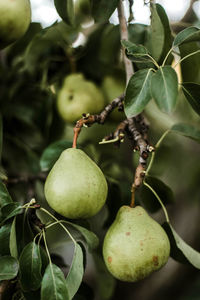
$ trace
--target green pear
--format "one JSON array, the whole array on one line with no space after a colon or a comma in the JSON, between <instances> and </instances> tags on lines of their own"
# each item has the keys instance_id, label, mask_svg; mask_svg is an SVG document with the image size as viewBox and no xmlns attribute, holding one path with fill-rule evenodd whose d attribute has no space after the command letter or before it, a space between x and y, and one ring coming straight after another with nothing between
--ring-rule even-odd
<instances>
[{"instance_id":1,"label":"green pear","mask_svg":"<svg viewBox=\"0 0 200 300\"><path fill-rule=\"evenodd\" d=\"M27 30L30 24L31 18L31 14L30 1L28 0L0 0L0 16L1 14L0 23L0 48L3 48L14 42L23 36Z\"/></svg>"},{"instance_id":2,"label":"green pear","mask_svg":"<svg viewBox=\"0 0 200 300\"><path fill-rule=\"evenodd\" d=\"M81 149L69 148L63 152L51 170L46 180L44 189L47 202L54 210L65 217L73 219L80 218L86 218L94 216L103 206L106 200L108 187L106 180L101 170Z\"/></svg>"},{"instance_id":3,"label":"green pear","mask_svg":"<svg viewBox=\"0 0 200 300\"><path fill-rule=\"evenodd\" d=\"M115 76L108 75L104 77L102 84L102 90L104 94L107 104L111 103L115 98L119 96L123 93L125 92L125 88L126 88L125 82L123 78L119 78ZM116 108L111 114L110 116L111 120L116 121L120 121L126 118L124 113L123 112L119 112Z\"/></svg>"},{"instance_id":4,"label":"green pear","mask_svg":"<svg viewBox=\"0 0 200 300\"><path fill-rule=\"evenodd\" d=\"M103 247L103 255L106 266L113 276L122 281L133 282L143 279L153 272L159 269L167 262L170 251L170 244L167 235L161 226L147 214L147 213L141 206L137 206L134 208L127 206L122 206L118 212L115 220L109 229L105 237Z\"/></svg>"},{"instance_id":5,"label":"green pear","mask_svg":"<svg viewBox=\"0 0 200 300\"><path fill-rule=\"evenodd\" d=\"M79 73L75 73L67 76L64 80L64 82L58 94L57 101L57 105L58 111L60 115L65 121L73 123L74 122L81 118L83 113L98 114L104 107L104 97L100 89L91 81L86 80L83 75L84 74Z\"/></svg>"}]
</instances>

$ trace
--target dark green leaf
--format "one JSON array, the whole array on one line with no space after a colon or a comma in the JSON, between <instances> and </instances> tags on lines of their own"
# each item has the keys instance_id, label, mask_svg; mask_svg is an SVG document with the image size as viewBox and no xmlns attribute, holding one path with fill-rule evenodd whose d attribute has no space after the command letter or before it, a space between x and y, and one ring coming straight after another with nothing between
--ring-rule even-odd
<instances>
[{"instance_id":1,"label":"dark green leaf","mask_svg":"<svg viewBox=\"0 0 200 300\"><path fill-rule=\"evenodd\" d=\"M9 240L11 228L11 224L6 224L0 228L0 256L7 255L11 254L10 253L9 248Z\"/></svg>"},{"instance_id":2,"label":"dark green leaf","mask_svg":"<svg viewBox=\"0 0 200 300\"><path fill-rule=\"evenodd\" d=\"M161 57L163 50L165 39L165 35L164 28L162 22L162 21L160 18L157 10L158 4L152 4L151 7L151 25L150 30L151 28L150 37L150 44L151 54L156 61L160 61L159 60Z\"/></svg>"},{"instance_id":3,"label":"dark green leaf","mask_svg":"<svg viewBox=\"0 0 200 300\"><path fill-rule=\"evenodd\" d=\"M14 258L10 256L3 256L1 257L0 258L0 281L3 280L8 280L13 279L17 275L19 267L18 261Z\"/></svg>"},{"instance_id":4,"label":"dark green leaf","mask_svg":"<svg viewBox=\"0 0 200 300\"><path fill-rule=\"evenodd\" d=\"M125 101L125 113L127 117L131 117L141 113L151 98L150 86L152 75L152 69L144 69L136 72L131 78L129 82L126 90Z\"/></svg>"},{"instance_id":5,"label":"dark green leaf","mask_svg":"<svg viewBox=\"0 0 200 300\"><path fill-rule=\"evenodd\" d=\"M114 0L110 1L104 0L93 0L92 13L94 17L95 21L100 22L104 22L108 21L108 20L114 11L117 7L119 0Z\"/></svg>"},{"instance_id":6,"label":"dark green leaf","mask_svg":"<svg viewBox=\"0 0 200 300\"><path fill-rule=\"evenodd\" d=\"M178 82L177 75L175 71L172 67L168 66L163 66L165 67L160 67L158 71L152 76L151 85L151 91L152 95L161 111L168 113L171 113L174 109L176 104L178 92Z\"/></svg>"},{"instance_id":7,"label":"dark green leaf","mask_svg":"<svg viewBox=\"0 0 200 300\"><path fill-rule=\"evenodd\" d=\"M181 62L181 70L183 81L184 82L191 82L195 83L200 84L200 70L199 66L200 56L200 52L193 55L191 56ZM200 50L200 47L198 43L196 42L191 42L189 43L183 44L179 46L180 53L181 57L181 59L190 54Z\"/></svg>"},{"instance_id":8,"label":"dark green leaf","mask_svg":"<svg viewBox=\"0 0 200 300\"><path fill-rule=\"evenodd\" d=\"M44 274L42 281L41 292L41 300L67 300L71 299L69 297L64 275L59 267L58 267L54 264L50 263L47 267Z\"/></svg>"},{"instance_id":9,"label":"dark green leaf","mask_svg":"<svg viewBox=\"0 0 200 300\"><path fill-rule=\"evenodd\" d=\"M5 185L5 184L2 183L2 181L0 181L0 208L1 208L6 205L13 202L11 198Z\"/></svg>"},{"instance_id":10,"label":"dark green leaf","mask_svg":"<svg viewBox=\"0 0 200 300\"><path fill-rule=\"evenodd\" d=\"M93 256L96 269L97 283L97 290L100 299L107 300L111 299L116 286L116 280L108 271L102 258L103 257L96 253L94 253Z\"/></svg>"},{"instance_id":11,"label":"dark green leaf","mask_svg":"<svg viewBox=\"0 0 200 300\"><path fill-rule=\"evenodd\" d=\"M18 258L18 251L17 244L16 229L16 217L14 217L11 228L10 236L9 241L10 252L11 256L16 257L14 258Z\"/></svg>"},{"instance_id":12,"label":"dark green leaf","mask_svg":"<svg viewBox=\"0 0 200 300\"><path fill-rule=\"evenodd\" d=\"M17 202L13 202L11 203L10 203L6 205L1 208L2 216L2 222L4 222L13 217L17 215L22 213L22 209L21 205Z\"/></svg>"},{"instance_id":13,"label":"dark green leaf","mask_svg":"<svg viewBox=\"0 0 200 300\"><path fill-rule=\"evenodd\" d=\"M178 46L184 43L196 41L200 41L200 29L196 27L192 26L191 26L178 33L174 40L173 45L174 46Z\"/></svg>"},{"instance_id":14,"label":"dark green leaf","mask_svg":"<svg viewBox=\"0 0 200 300\"><path fill-rule=\"evenodd\" d=\"M66 279L66 283L70 299L72 299L78 290L79 287L82 281L83 276L84 272L83 259L83 254L81 246L77 243L76 244L74 250L74 254L71 266L68 274Z\"/></svg>"},{"instance_id":15,"label":"dark green leaf","mask_svg":"<svg viewBox=\"0 0 200 300\"><path fill-rule=\"evenodd\" d=\"M170 253L171 257L180 262L184 263L188 263L197 268L198 269L200 269L200 253L195 250L191 247L185 242L182 239L176 232L173 228L170 223L166 222L162 225L165 230L169 238L170 242L171 249Z\"/></svg>"},{"instance_id":16,"label":"dark green leaf","mask_svg":"<svg viewBox=\"0 0 200 300\"><path fill-rule=\"evenodd\" d=\"M73 0L54 0L54 3L57 11L59 15L67 24L72 25L74 24L74 20L75 16L74 11L74 7Z\"/></svg>"},{"instance_id":17,"label":"dark green leaf","mask_svg":"<svg viewBox=\"0 0 200 300\"><path fill-rule=\"evenodd\" d=\"M169 204L174 202L174 196L172 190L163 182L159 179L151 176L147 176L146 178L145 176L145 181L153 188L161 199L164 205ZM153 213L157 211L161 208L160 204L152 192L144 185L142 185L139 195L140 200L144 205L146 209Z\"/></svg>"},{"instance_id":18,"label":"dark green leaf","mask_svg":"<svg viewBox=\"0 0 200 300\"><path fill-rule=\"evenodd\" d=\"M20 280L22 288L25 291L36 290L40 287L42 279L41 272L41 268L42 266L40 252L39 246L35 243L31 242L24 248L21 254L19 259L20 271Z\"/></svg>"},{"instance_id":19,"label":"dark green leaf","mask_svg":"<svg viewBox=\"0 0 200 300\"><path fill-rule=\"evenodd\" d=\"M41 157L40 162L41 169L44 171L51 169L59 157L62 152L66 149L72 147L72 142L61 140L50 145L45 149Z\"/></svg>"},{"instance_id":20,"label":"dark green leaf","mask_svg":"<svg viewBox=\"0 0 200 300\"><path fill-rule=\"evenodd\" d=\"M141 62L152 62L151 58L150 58L147 50L144 46L140 45L137 45L129 41L123 40L121 41L122 45L126 50L126 54L128 58L132 61L140 63Z\"/></svg>"},{"instance_id":21,"label":"dark green leaf","mask_svg":"<svg viewBox=\"0 0 200 300\"><path fill-rule=\"evenodd\" d=\"M196 113L200 115L200 84L192 83L182 83L182 88L185 96L188 101Z\"/></svg>"},{"instance_id":22,"label":"dark green leaf","mask_svg":"<svg viewBox=\"0 0 200 300\"><path fill-rule=\"evenodd\" d=\"M195 127L191 125L182 123L178 123L178 124L173 125L171 129L171 131L172 131L181 135L188 137L197 141L200 142L200 130L199 130Z\"/></svg>"},{"instance_id":23,"label":"dark green leaf","mask_svg":"<svg viewBox=\"0 0 200 300\"><path fill-rule=\"evenodd\" d=\"M66 221L65 223L66 223L73 227L81 233L81 234L84 238L90 250L92 250L96 248L98 246L99 242L98 238L94 233L83 227L79 225Z\"/></svg>"}]
</instances>

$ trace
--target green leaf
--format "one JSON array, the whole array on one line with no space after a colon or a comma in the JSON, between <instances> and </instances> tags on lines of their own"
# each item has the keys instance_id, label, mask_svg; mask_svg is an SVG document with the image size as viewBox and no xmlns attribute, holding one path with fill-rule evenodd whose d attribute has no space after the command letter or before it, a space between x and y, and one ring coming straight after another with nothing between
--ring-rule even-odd
<instances>
[{"instance_id":1,"label":"green leaf","mask_svg":"<svg viewBox=\"0 0 200 300\"><path fill-rule=\"evenodd\" d=\"M22 213L22 209L21 205L17 202L13 202L11 203L10 203L6 205L1 208L2 216L2 223L3 223L9 219L17 215Z\"/></svg>"},{"instance_id":2,"label":"green leaf","mask_svg":"<svg viewBox=\"0 0 200 300\"><path fill-rule=\"evenodd\" d=\"M125 113L127 117L132 117L142 112L145 107L150 100L151 99L150 86L152 75L153 74L152 69L145 69L137 71L134 75L133 75L129 81L126 91L125 98Z\"/></svg>"},{"instance_id":3,"label":"green leaf","mask_svg":"<svg viewBox=\"0 0 200 300\"><path fill-rule=\"evenodd\" d=\"M44 151L42 154L40 161L41 170L43 171L47 171L52 168L55 163L63 151L68 148L72 147L72 142L62 140L60 141L59 141L49 145Z\"/></svg>"},{"instance_id":4,"label":"green leaf","mask_svg":"<svg viewBox=\"0 0 200 300\"><path fill-rule=\"evenodd\" d=\"M7 255L11 254L10 253L9 248L9 240L11 229L11 224L6 224L0 228L0 256Z\"/></svg>"},{"instance_id":5,"label":"green leaf","mask_svg":"<svg viewBox=\"0 0 200 300\"><path fill-rule=\"evenodd\" d=\"M164 205L172 203L174 203L174 196L172 190L163 182L159 179L155 177L151 176L147 176L146 175L145 180L156 192L162 201ZM152 192L144 185L142 185L139 194L140 201L143 203L146 209L153 213L157 211L162 207Z\"/></svg>"},{"instance_id":6,"label":"green leaf","mask_svg":"<svg viewBox=\"0 0 200 300\"><path fill-rule=\"evenodd\" d=\"M140 63L141 62L152 62L151 58L149 56L148 51L145 47L141 45L137 45L129 41L123 40L121 42L123 47L126 49L126 54L128 58L132 61Z\"/></svg>"},{"instance_id":7,"label":"green leaf","mask_svg":"<svg viewBox=\"0 0 200 300\"><path fill-rule=\"evenodd\" d=\"M6 187L5 184L2 183L2 181L0 181L0 208L1 208L6 205L13 202L11 196L10 196Z\"/></svg>"},{"instance_id":8,"label":"green leaf","mask_svg":"<svg viewBox=\"0 0 200 300\"><path fill-rule=\"evenodd\" d=\"M14 258L10 256L3 256L1 257L0 258L0 281L3 280L8 280L13 279L17 275L19 267L18 261Z\"/></svg>"},{"instance_id":9,"label":"green leaf","mask_svg":"<svg viewBox=\"0 0 200 300\"><path fill-rule=\"evenodd\" d=\"M200 70L199 65L200 57L200 53L196 53L196 54L189 57L188 57L181 62L181 70L183 81L184 82L191 82L195 83L200 84ZM181 58L182 59L186 56L192 53L199 51L200 49L199 43L195 42L191 42L189 43L183 44L179 46L179 47Z\"/></svg>"},{"instance_id":10,"label":"green leaf","mask_svg":"<svg viewBox=\"0 0 200 300\"><path fill-rule=\"evenodd\" d=\"M179 134L190 138L196 141L200 142L200 130L199 130L195 127L191 125L182 123L178 123L178 124L173 125L171 129L171 131L172 131Z\"/></svg>"},{"instance_id":11,"label":"green leaf","mask_svg":"<svg viewBox=\"0 0 200 300\"><path fill-rule=\"evenodd\" d=\"M17 244L16 229L16 217L14 217L11 228L10 236L9 241L10 252L11 256L16 257L14 258L18 258L18 251Z\"/></svg>"},{"instance_id":12,"label":"green leaf","mask_svg":"<svg viewBox=\"0 0 200 300\"><path fill-rule=\"evenodd\" d=\"M66 278L66 283L70 299L72 299L78 290L82 281L83 276L84 272L83 259L83 254L81 246L77 243L76 244L74 250L74 254L71 266L68 274Z\"/></svg>"},{"instance_id":13,"label":"green leaf","mask_svg":"<svg viewBox=\"0 0 200 300\"><path fill-rule=\"evenodd\" d=\"M174 46L178 46L184 43L192 42L196 41L200 41L200 29L196 27L192 26L185 29L178 33L174 40L173 45Z\"/></svg>"},{"instance_id":14,"label":"green leaf","mask_svg":"<svg viewBox=\"0 0 200 300\"><path fill-rule=\"evenodd\" d=\"M177 75L175 71L172 67L168 66L163 66L165 67L160 67L158 71L152 76L151 85L151 90L152 96L155 100L160 110L167 113L171 113L174 109L176 104L178 92L178 82Z\"/></svg>"},{"instance_id":15,"label":"green leaf","mask_svg":"<svg viewBox=\"0 0 200 300\"><path fill-rule=\"evenodd\" d=\"M151 22L150 31L151 29L150 36L150 44L151 54L157 62L160 58L162 54L164 45L165 37L164 28L162 22L162 21L160 18L157 10L158 4L152 4L151 7Z\"/></svg>"},{"instance_id":16,"label":"green leaf","mask_svg":"<svg viewBox=\"0 0 200 300\"><path fill-rule=\"evenodd\" d=\"M41 292L41 300L67 300L71 299L69 297L64 275L59 267L58 267L54 264L50 263L47 267L44 274L42 281Z\"/></svg>"},{"instance_id":17,"label":"green leaf","mask_svg":"<svg viewBox=\"0 0 200 300\"><path fill-rule=\"evenodd\" d=\"M108 21L108 20L116 8L117 8L119 0L114 0L110 1L104 0L93 0L92 5L92 14L95 20L95 21L100 22L104 22Z\"/></svg>"},{"instance_id":18,"label":"green leaf","mask_svg":"<svg viewBox=\"0 0 200 300\"><path fill-rule=\"evenodd\" d=\"M165 230L168 236L170 241L171 251L170 253L171 257L178 261L182 263L188 263L197 268L198 269L200 269L200 253L195 250L191 247L184 241L182 239L176 232L173 228L170 223L166 222L162 225Z\"/></svg>"},{"instance_id":19,"label":"green leaf","mask_svg":"<svg viewBox=\"0 0 200 300\"><path fill-rule=\"evenodd\" d=\"M74 20L75 16L74 11L74 7L73 0L54 0L54 3L57 11L59 15L67 24L72 25L74 24Z\"/></svg>"},{"instance_id":20,"label":"green leaf","mask_svg":"<svg viewBox=\"0 0 200 300\"><path fill-rule=\"evenodd\" d=\"M36 290L40 287L42 279L41 272L42 263L41 262L40 249L38 245L34 242L31 242L24 248L21 254L19 259L20 271L20 280L22 288L25 291Z\"/></svg>"},{"instance_id":21,"label":"green leaf","mask_svg":"<svg viewBox=\"0 0 200 300\"><path fill-rule=\"evenodd\" d=\"M196 113L200 115L200 84L192 83L182 83L182 88L185 96L188 101Z\"/></svg>"},{"instance_id":22,"label":"green leaf","mask_svg":"<svg viewBox=\"0 0 200 300\"><path fill-rule=\"evenodd\" d=\"M98 246L99 242L98 238L94 233L83 227L79 225L72 223L68 221L66 221L64 222L68 224L80 232L82 236L83 236L90 250L92 250L96 248Z\"/></svg>"}]
</instances>

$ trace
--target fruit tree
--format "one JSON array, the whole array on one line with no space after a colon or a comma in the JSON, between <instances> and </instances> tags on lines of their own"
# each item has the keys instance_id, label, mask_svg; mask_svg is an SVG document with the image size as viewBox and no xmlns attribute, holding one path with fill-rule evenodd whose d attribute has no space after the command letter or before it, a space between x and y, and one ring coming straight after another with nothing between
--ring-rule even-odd
<instances>
[{"instance_id":1,"label":"fruit tree","mask_svg":"<svg viewBox=\"0 0 200 300\"><path fill-rule=\"evenodd\" d=\"M29 0L0 0L0 147L0 299L5 300L39 299L44 300L112 300L199 299L200 289L200 249L199 234L200 202L199 170L200 138L200 23L198 11L200 0L191 0L185 15L176 23L170 21L161 1L141 1L149 14L149 25L137 23L134 18L134 0L54 0L54 7L61 19L45 29L39 23L31 22L31 6ZM113 23L113 13L117 20Z\"/></svg>"}]
</instances>

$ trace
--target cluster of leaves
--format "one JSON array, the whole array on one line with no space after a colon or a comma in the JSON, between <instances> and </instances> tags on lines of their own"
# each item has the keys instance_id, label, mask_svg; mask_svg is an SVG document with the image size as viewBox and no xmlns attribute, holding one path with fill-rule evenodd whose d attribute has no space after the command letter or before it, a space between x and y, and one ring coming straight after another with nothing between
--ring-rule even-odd
<instances>
[{"instance_id":1,"label":"cluster of leaves","mask_svg":"<svg viewBox=\"0 0 200 300\"><path fill-rule=\"evenodd\" d=\"M118 4L118 0L109 1L101 0L86 1L86 10L80 17L77 13L72 0L62 1L54 0L55 7L63 20L43 29L39 23L33 23L24 37L1 53L0 104L0 154L1 158L0 209L0 281L12 280L12 287L5 299L59 299L93 299L87 286L82 283L87 249L97 248L97 238L93 231L100 237L100 245L93 257L96 267L98 291L103 299L111 299L116 281L106 272L101 255L101 239L104 233L104 226L111 223L120 205L128 203L130 195L130 185L132 178L130 164L125 155L120 158L107 145L100 153L86 142L80 145L101 165L109 184L109 193L107 207L97 216L83 224L79 219L73 223L69 220L60 221L60 216L44 217L45 209L37 209L38 214L45 223L47 232L37 226L31 218L31 212L36 210L35 205L28 202L33 196L42 207L46 207L43 192L43 181L40 176L50 170L62 151L71 146L72 141L62 138L65 126L57 114L55 103L56 99L52 86L57 90L65 76L73 71L81 72L99 85L106 74L124 74L123 65L120 60L120 38L119 25L109 24L109 19ZM181 87L186 98L195 112L200 115L200 72L197 64L200 54L199 42L200 38L200 30L195 27L186 28L173 39L168 19L163 8L155 3L151 7L151 25L128 24L129 41L121 41L128 58L132 61L136 71L130 80L125 96L125 112L128 117L136 115L144 110L152 97L161 111L169 113L176 107L178 88L177 76L171 65L173 53L178 51L180 55L183 81ZM139 192L138 199L152 213L161 208L156 198L164 199L164 205L173 202L174 198L171 189L159 179L147 174L146 183ZM53 260L53 253L47 248L46 237L51 249L51 243L48 234L49 228L57 224L66 233L66 245L72 240L74 247L74 254L70 269L63 275L62 268L63 262ZM200 268L200 255L185 243L177 234L168 221L163 226L168 234L172 246L171 256L178 261ZM180 123L173 126L170 131L189 137L200 142L200 131L190 125ZM95 22L88 34L80 24L89 18ZM72 46L80 33L87 37L85 44L77 47ZM112 162L115 157L120 167ZM17 179L15 183L8 181L13 178ZM7 180L9 192L4 184ZM151 187L154 193L148 189L147 184ZM73 131L69 125L68 131Z\"/></svg>"}]
</instances>

